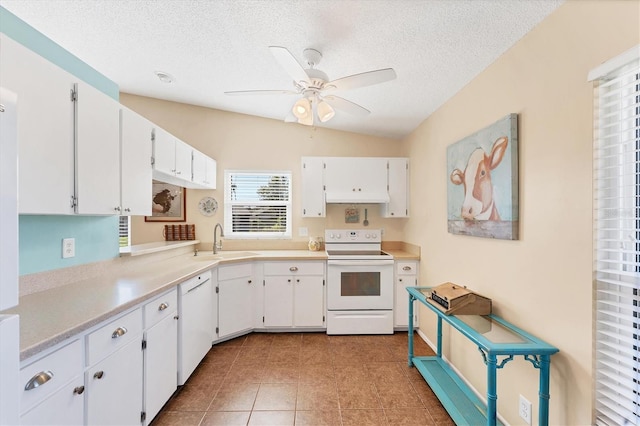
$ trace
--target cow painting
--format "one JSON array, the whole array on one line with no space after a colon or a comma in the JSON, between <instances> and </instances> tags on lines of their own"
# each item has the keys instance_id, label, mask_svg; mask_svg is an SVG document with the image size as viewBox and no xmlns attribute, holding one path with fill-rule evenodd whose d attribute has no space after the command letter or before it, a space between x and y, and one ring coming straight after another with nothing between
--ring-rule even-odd
<instances>
[{"instance_id":1,"label":"cow painting","mask_svg":"<svg viewBox=\"0 0 640 426\"><path fill-rule=\"evenodd\" d=\"M451 182L457 185L463 185L465 193L464 201L461 208L461 215L464 220L500 220L500 216L495 204L494 195L494 191L491 179L491 170L495 169L500 163L505 153L508 143L508 138L504 136L497 139L494 143L490 153L487 155L483 148L477 148L471 153L464 171L458 169L454 169L450 176Z\"/></svg>"},{"instance_id":2,"label":"cow painting","mask_svg":"<svg viewBox=\"0 0 640 426\"><path fill-rule=\"evenodd\" d=\"M511 114L494 124L448 147L447 151L448 191L448 228L450 233L505 239L518 239L517 125L517 114Z\"/></svg>"}]
</instances>

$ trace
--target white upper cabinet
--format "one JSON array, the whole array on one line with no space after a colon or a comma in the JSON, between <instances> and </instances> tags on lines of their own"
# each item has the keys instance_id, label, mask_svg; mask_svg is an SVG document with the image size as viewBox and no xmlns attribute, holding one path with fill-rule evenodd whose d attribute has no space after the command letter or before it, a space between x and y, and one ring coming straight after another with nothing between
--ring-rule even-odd
<instances>
[{"instance_id":1,"label":"white upper cabinet","mask_svg":"<svg viewBox=\"0 0 640 426\"><path fill-rule=\"evenodd\" d=\"M19 213L28 214L73 214L74 180L74 107L71 97L73 86L76 79L71 75L3 34L0 34L0 85L16 93L19 99L18 110L18 140L19 176L18 205Z\"/></svg>"},{"instance_id":2,"label":"white upper cabinet","mask_svg":"<svg viewBox=\"0 0 640 426\"><path fill-rule=\"evenodd\" d=\"M323 158L319 157L302 157L302 189L301 193L302 197L302 217L325 217L326 213L325 207L324 190L324 176L323 169L324 167Z\"/></svg>"},{"instance_id":3,"label":"white upper cabinet","mask_svg":"<svg viewBox=\"0 0 640 426\"><path fill-rule=\"evenodd\" d=\"M121 128L120 141L120 154L121 174L120 179L121 215L151 215L152 181L152 168L151 164L152 150L152 139L153 123L129 109L122 107L120 121Z\"/></svg>"},{"instance_id":4,"label":"white upper cabinet","mask_svg":"<svg viewBox=\"0 0 640 426\"><path fill-rule=\"evenodd\" d=\"M389 202L381 205L381 213L383 217L409 217L409 162L407 158L388 158L388 165L387 176L388 182Z\"/></svg>"},{"instance_id":5,"label":"white upper cabinet","mask_svg":"<svg viewBox=\"0 0 640 426\"><path fill-rule=\"evenodd\" d=\"M175 176L175 137L159 127L155 127L153 141L153 176L157 178L159 174L170 176Z\"/></svg>"},{"instance_id":6,"label":"white upper cabinet","mask_svg":"<svg viewBox=\"0 0 640 426\"><path fill-rule=\"evenodd\" d=\"M121 214L120 185L120 104L100 91L85 83L77 83L76 117L76 193L77 201L76 212L80 214L93 215Z\"/></svg>"},{"instance_id":7,"label":"white upper cabinet","mask_svg":"<svg viewBox=\"0 0 640 426\"><path fill-rule=\"evenodd\" d=\"M217 166L216 161L197 150L193 149L193 161L192 165L193 183L193 188L212 189L216 189L216 178Z\"/></svg>"},{"instance_id":8,"label":"white upper cabinet","mask_svg":"<svg viewBox=\"0 0 640 426\"><path fill-rule=\"evenodd\" d=\"M325 157L324 181L326 202L333 203L382 203L390 201L387 189L387 158L368 157L364 158L356 157Z\"/></svg>"}]
</instances>

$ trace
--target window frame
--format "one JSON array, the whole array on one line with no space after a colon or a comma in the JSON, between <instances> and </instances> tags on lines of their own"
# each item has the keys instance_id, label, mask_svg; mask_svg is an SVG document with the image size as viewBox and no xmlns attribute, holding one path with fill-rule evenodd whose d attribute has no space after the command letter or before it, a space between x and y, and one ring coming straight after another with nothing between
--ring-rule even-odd
<instances>
[{"instance_id":1,"label":"window frame","mask_svg":"<svg viewBox=\"0 0 640 426\"><path fill-rule=\"evenodd\" d=\"M224 235L225 239L292 239L292 172L288 170L251 170L243 169L241 170L232 169L224 171ZM237 175L250 175L263 176L270 179L276 176L282 176L286 177L288 184L286 194L287 200L241 200L233 199L232 195L234 192L231 187L231 176ZM285 219L285 229L281 232L239 231L233 231L234 221L233 206L250 206L254 207L265 206L283 206L286 210L284 215Z\"/></svg>"}]
</instances>

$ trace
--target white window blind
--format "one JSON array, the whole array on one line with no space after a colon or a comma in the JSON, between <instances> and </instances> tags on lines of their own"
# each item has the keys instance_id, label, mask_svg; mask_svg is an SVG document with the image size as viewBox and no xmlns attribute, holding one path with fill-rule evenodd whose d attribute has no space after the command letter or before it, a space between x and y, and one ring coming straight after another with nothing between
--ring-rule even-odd
<instances>
[{"instance_id":1,"label":"white window blind","mask_svg":"<svg viewBox=\"0 0 640 426\"><path fill-rule=\"evenodd\" d=\"M225 211L224 230L226 238L291 238L291 172L253 171L225 171Z\"/></svg>"},{"instance_id":2,"label":"white window blind","mask_svg":"<svg viewBox=\"0 0 640 426\"><path fill-rule=\"evenodd\" d=\"M631 62L598 78L594 121L596 135L594 157L595 279L595 416L597 425L640 425L640 306L640 75L640 63L636 57Z\"/></svg>"},{"instance_id":3,"label":"white window blind","mask_svg":"<svg viewBox=\"0 0 640 426\"><path fill-rule=\"evenodd\" d=\"M130 244L130 237L129 233L130 225L129 227L130 216L119 216L119 247L128 247Z\"/></svg>"}]
</instances>

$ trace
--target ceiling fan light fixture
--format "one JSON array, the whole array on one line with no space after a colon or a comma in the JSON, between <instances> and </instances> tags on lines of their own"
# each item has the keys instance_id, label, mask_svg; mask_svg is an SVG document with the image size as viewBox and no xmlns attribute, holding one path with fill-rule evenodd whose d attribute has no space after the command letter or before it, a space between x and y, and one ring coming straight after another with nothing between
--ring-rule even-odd
<instances>
[{"instance_id":1,"label":"ceiling fan light fixture","mask_svg":"<svg viewBox=\"0 0 640 426\"><path fill-rule=\"evenodd\" d=\"M301 118L298 119L298 123L301 124L309 126L312 126L313 124L313 115L311 114L310 113L307 117Z\"/></svg>"},{"instance_id":2,"label":"ceiling fan light fixture","mask_svg":"<svg viewBox=\"0 0 640 426\"><path fill-rule=\"evenodd\" d=\"M311 104L308 98L301 98L295 103L292 109L292 112L299 120L311 117Z\"/></svg>"},{"instance_id":3,"label":"ceiling fan light fixture","mask_svg":"<svg viewBox=\"0 0 640 426\"><path fill-rule=\"evenodd\" d=\"M319 118L321 122L325 122L329 120L335 116L335 111L328 103L324 101L320 101L318 104L317 109L318 118Z\"/></svg>"}]
</instances>

